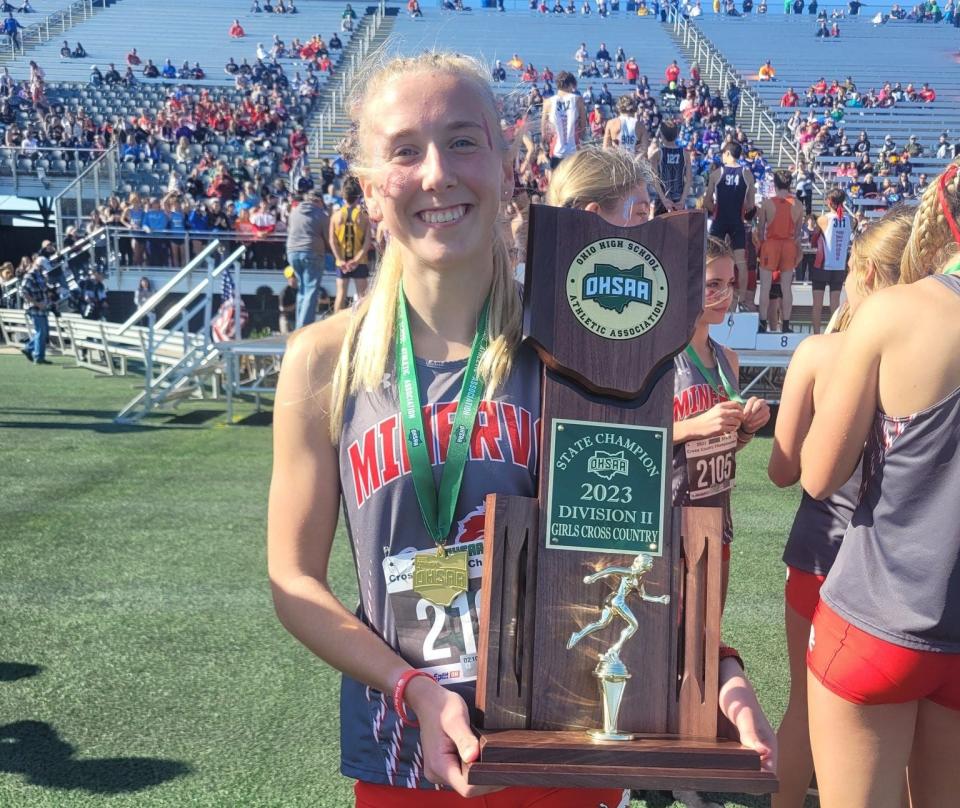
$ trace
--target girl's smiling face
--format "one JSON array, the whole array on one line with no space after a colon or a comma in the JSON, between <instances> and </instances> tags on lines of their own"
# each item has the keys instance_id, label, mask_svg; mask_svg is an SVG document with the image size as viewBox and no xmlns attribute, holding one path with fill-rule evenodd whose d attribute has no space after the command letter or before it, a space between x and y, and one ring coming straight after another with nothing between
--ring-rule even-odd
<instances>
[{"instance_id":1,"label":"girl's smiling face","mask_svg":"<svg viewBox=\"0 0 960 808\"><path fill-rule=\"evenodd\" d=\"M438 268L455 264L489 264L497 216L504 193L512 190L512 168L489 97L471 79L441 72L406 73L388 82L374 97L368 98L360 133L361 149L371 169L361 182L374 219L382 220L387 231L417 263Z\"/></svg>"}]
</instances>

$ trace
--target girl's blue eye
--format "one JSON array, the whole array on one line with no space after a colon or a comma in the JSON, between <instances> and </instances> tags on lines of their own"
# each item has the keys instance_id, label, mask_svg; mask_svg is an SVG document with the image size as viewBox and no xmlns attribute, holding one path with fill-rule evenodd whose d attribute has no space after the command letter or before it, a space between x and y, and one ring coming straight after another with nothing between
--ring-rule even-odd
<instances>
[{"instance_id":1,"label":"girl's blue eye","mask_svg":"<svg viewBox=\"0 0 960 808\"><path fill-rule=\"evenodd\" d=\"M467 138L459 138L454 141L453 146L457 148L470 147L474 147L476 144L471 139Z\"/></svg>"}]
</instances>

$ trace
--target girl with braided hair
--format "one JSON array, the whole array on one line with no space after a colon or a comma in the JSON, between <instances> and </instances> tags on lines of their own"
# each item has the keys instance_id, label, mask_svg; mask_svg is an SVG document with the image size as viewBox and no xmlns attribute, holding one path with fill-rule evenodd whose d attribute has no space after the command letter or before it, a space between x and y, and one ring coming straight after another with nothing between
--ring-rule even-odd
<instances>
[{"instance_id":1,"label":"girl with braided hair","mask_svg":"<svg viewBox=\"0 0 960 808\"><path fill-rule=\"evenodd\" d=\"M814 612L807 653L810 736L822 807L827 808L900 808L908 780L911 803L915 807L952 805L960 788L957 750L960 745L960 495L960 259L960 198L957 179L960 162L954 162L924 194L902 259L900 284L874 293L861 304L849 328L801 451L801 484L813 499L834 495L853 474L863 454L863 478L858 503Z\"/></svg>"},{"instance_id":2,"label":"girl with braided hair","mask_svg":"<svg viewBox=\"0 0 960 808\"><path fill-rule=\"evenodd\" d=\"M790 698L778 734L780 755L778 768L779 790L772 798L773 808L802 808L814 768L810 747L807 708L806 650L814 611L819 600L819 591L833 563L859 497L861 477L858 467L848 482L827 500L816 500L804 491L782 557L787 566L784 612L790 675ZM782 392L768 471L771 481L779 487L793 486L800 478L800 448L827 383L835 371L835 359L854 311L869 294L899 282L901 257L912 230L915 209L898 206L869 228L853 243L847 284L849 302L834 315L826 334L811 336L803 341L792 356Z\"/></svg>"}]
</instances>

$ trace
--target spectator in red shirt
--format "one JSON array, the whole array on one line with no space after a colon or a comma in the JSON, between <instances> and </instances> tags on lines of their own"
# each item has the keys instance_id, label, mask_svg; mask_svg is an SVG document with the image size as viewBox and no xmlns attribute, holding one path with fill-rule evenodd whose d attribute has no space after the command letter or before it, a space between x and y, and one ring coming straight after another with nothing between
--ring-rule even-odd
<instances>
[{"instance_id":1,"label":"spectator in red shirt","mask_svg":"<svg viewBox=\"0 0 960 808\"><path fill-rule=\"evenodd\" d=\"M930 103L936 100L936 91L925 82L918 94L919 99L926 103Z\"/></svg>"},{"instance_id":2,"label":"spectator in red shirt","mask_svg":"<svg viewBox=\"0 0 960 808\"><path fill-rule=\"evenodd\" d=\"M639 76L639 67L633 56L629 57L624 66L624 74L628 83L635 84Z\"/></svg>"},{"instance_id":3,"label":"spectator in red shirt","mask_svg":"<svg viewBox=\"0 0 960 808\"><path fill-rule=\"evenodd\" d=\"M665 74L666 82L668 85L672 82L678 82L681 71L675 59L666 69Z\"/></svg>"},{"instance_id":4,"label":"spectator in red shirt","mask_svg":"<svg viewBox=\"0 0 960 808\"><path fill-rule=\"evenodd\" d=\"M328 55L325 54L318 59L317 65L318 69L323 72L332 72L332 63Z\"/></svg>"},{"instance_id":5,"label":"spectator in red shirt","mask_svg":"<svg viewBox=\"0 0 960 808\"><path fill-rule=\"evenodd\" d=\"M789 87L780 100L780 107L797 107L799 104L799 97L792 87Z\"/></svg>"},{"instance_id":6,"label":"spectator in red shirt","mask_svg":"<svg viewBox=\"0 0 960 808\"><path fill-rule=\"evenodd\" d=\"M306 150L308 143L308 138L303 128L298 126L290 137L290 148L298 155Z\"/></svg>"},{"instance_id":7,"label":"spectator in red shirt","mask_svg":"<svg viewBox=\"0 0 960 808\"><path fill-rule=\"evenodd\" d=\"M588 116L588 125L590 126L591 132L595 140L602 140L605 123L604 117L602 113L600 104L594 104L592 109Z\"/></svg>"},{"instance_id":8,"label":"spectator in red shirt","mask_svg":"<svg viewBox=\"0 0 960 808\"><path fill-rule=\"evenodd\" d=\"M130 52L126 55L126 63L131 66L138 66L141 64L141 60L137 52L136 48L132 48Z\"/></svg>"},{"instance_id":9,"label":"spectator in red shirt","mask_svg":"<svg viewBox=\"0 0 960 808\"><path fill-rule=\"evenodd\" d=\"M245 32L243 28L240 24L238 19L234 19L229 29L229 36L233 38L241 38L245 36Z\"/></svg>"},{"instance_id":10,"label":"spectator in red shirt","mask_svg":"<svg viewBox=\"0 0 960 808\"><path fill-rule=\"evenodd\" d=\"M207 193L208 197L215 197L225 201L233 199L236 195L237 189L236 183L227 169L225 163L218 163L215 176L208 189Z\"/></svg>"}]
</instances>

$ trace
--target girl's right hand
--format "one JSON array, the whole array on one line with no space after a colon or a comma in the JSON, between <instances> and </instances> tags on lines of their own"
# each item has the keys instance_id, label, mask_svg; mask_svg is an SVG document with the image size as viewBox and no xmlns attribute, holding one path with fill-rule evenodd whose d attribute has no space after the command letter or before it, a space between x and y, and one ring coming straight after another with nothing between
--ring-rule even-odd
<instances>
[{"instance_id":1,"label":"girl's right hand","mask_svg":"<svg viewBox=\"0 0 960 808\"><path fill-rule=\"evenodd\" d=\"M696 434L701 438L716 437L737 430L741 425L743 414L742 406L734 401L725 401L717 404L709 410L694 418Z\"/></svg>"},{"instance_id":2,"label":"girl's right hand","mask_svg":"<svg viewBox=\"0 0 960 808\"><path fill-rule=\"evenodd\" d=\"M417 677L409 683L406 693L406 700L415 713L420 726L421 742L424 759L424 777L432 783L448 786L463 797L474 797L500 790L498 787L472 786L467 784L463 765L475 761L479 754L479 743L470 725L468 707L459 695L421 677Z\"/></svg>"}]
</instances>

